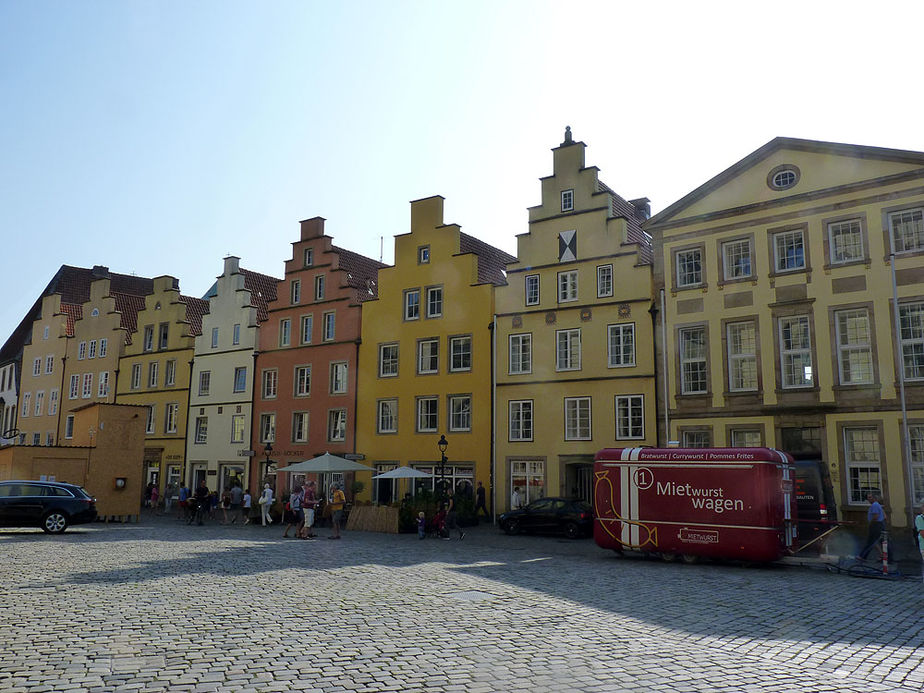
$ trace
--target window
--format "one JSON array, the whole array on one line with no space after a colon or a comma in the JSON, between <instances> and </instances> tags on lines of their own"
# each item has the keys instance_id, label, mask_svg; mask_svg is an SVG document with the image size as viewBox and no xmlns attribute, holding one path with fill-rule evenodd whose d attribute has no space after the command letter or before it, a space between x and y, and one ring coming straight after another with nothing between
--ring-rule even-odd
<instances>
[{"instance_id":1,"label":"window","mask_svg":"<svg viewBox=\"0 0 924 693\"><path fill-rule=\"evenodd\" d=\"M176 403L171 403L166 405L165 426L165 433L177 433L177 421L179 405Z\"/></svg>"},{"instance_id":2,"label":"window","mask_svg":"<svg viewBox=\"0 0 924 693\"><path fill-rule=\"evenodd\" d=\"M752 321L731 323L727 324L727 339L729 390L733 392L754 391L758 389L757 346L756 331L756 324Z\"/></svg>"},{"instance_id":3,"label":"window","mask_svg":"<svg viewBox=\"0 0 924 693\"><path fill-rule=\"evenodd\" d=\"M607 329L608 338L607 342L608 356L608 368L635 366L635 327L634 323L623 324L609 325Z\"/></svg>"},{"instance_id":4,"label":"window","mask_svg":"<svg viewBox=\"0 0 924 693\"><path fill-rule=\"evenodd\" d=\"M544 461L511 461L511 474L507 497L511 499L514 487L519 489L523 504L529 504L545 497L544 466Z\"/></svg>"},{"instance_id":5,"label":"window","mask_svg":"<svg viewBox=\"0 0 924 693\"><path fill-rule=\"evenodd\" d=\"M87 342L83 341L78 344L78 360L83 360L86 358L87 346Z\"/></svg>"},{"instance_id":6,"label":"window","mask_svg":"<svg viewBox=\"0 0 924 693\"><path fill-rule=\"evenodd\" d=\"M398 410L398 399L378 400L377 427L377 433L396 433L398 429L398 420L397 416Z\"/></svg>"},{"instance_id":7,"label":"window","mask_svg":"<svg viewBox=\"0 0 924 693\"><path fill-rule=\"evenodd\" d=\"M172 359L166 361L165 368L165 386L171 386L175 385L176 377L176 360Z\"/></svg>"},{"instance_id":8,"label":"window","mask_svg":"<svg viewBox=\"0 0 924 693\"><path fill-rule=\"evenodd\" d=\"M697 286L703 283L701 250L698 248L693 249L678 251L675 256L676 272L676 283L678 288Z\"/></svg>"},{"instance_id":9,"label":"window","mask_svg":"<svg viewBox=\"0 0 924 693\"><path fill-rule=\"evenodd\" d=\"M347 392L347 362L336 362L330 364L330 392L333 394L342 394Z\"/></svg>"},{"instance_id":10,"label":"window","mask_svg":"<svg viewBox=\"0 0 924 693\"><path fill-rule=\"evenodd\" d=\"M303 254L303 267L309 267L313 266L313 248L305 248Z\"/></svg>"},{"instance_id":11,"label":"window","mask_svg":"<svg viewBox=\"0 0 924 693\"><path fill-rule=\"evenodd\" d=\"M870 323L868 311L863 309L837 311L835 315L839 378L842 385L873 384L873 366Z\"/></svg>"},{"instance_id":12,"label":"window","mask_svg":"<svg viewBox=\"0 0 924 693\"><path fill-rule=\"evenodd\" d=\"M879 437L877 429L869 427L859 427L855 428L843 428L844 446L849 483L849 503L865 503L868 493L879 493L882 488L881 482Z\"/></svg>"},{"instance_id":13,"label":"window","mask_svg":"<svg viewBox=\"0 0 924 693\"><path fill-rule=\"evenodd\" d=\"M107 356L108 348L108 339L104 338L99 340L99 358L103 358Z\"/></svg>"},{"instance_id":14,"label":"window","mask_svg":"<svg viewBox=\"0 0 924 693\"><path fill-rule=\"evenodd\" d=\"M306 366L299 366L295 368L295 396L310 396L311 380L311 365Z\"/></svg>"},{"instance_id":15,"label":"window","mask_svg":"<svg viewBox=\"0 0 924 693\"><path fill-rule=\"evenodd\" d=\"M79 390L80 384L79 380L80 376L76 374L70 375L69 394L69 399L75 399L79 397Z\"/></svg>"},{"instance_id":16,"label":"window","mask_svg":"<svg viewBox=\"0 0 924 693\"><path fill-rule=\"evenodd\" d=\"M682 432L681 445L685 448L708 448L711 444L711 436L709 430L689 430Z\"/></svg>"},{"instance_id":17,"label":"window","mask_svg":"<svg viewBox=\"0 0 924 693\"><path fill-rule=\"evenodd\" d=\"M199 375L198 395L205 396L209 395L210 389L210 371L201 371Z\"/></svg>"},{"instance_id":18,"label":"window","mask_svg":"<svg viewBox=\"0 0 924 693\"><path fill-rule=\"evenodd\" d=\"M35 400L34 415L39 416L43 415L44 405L44 391L37 391Z\"/></svg>"},{"instance_id":19,"label":"window","mask_svg":"<svg viewBox=\"0 0 924 693\"><path fill-rule=\"evenodd\" d=\"M581 368L581 329L556 330L556 371L577 370Z\"/></svg>"},{"instance_id":20,"label":"window","mask_svg":"<svg viewBox=\"0 0 924 693\"><path fill-rule=\"evenodd\" d=\"M804 269L806 265L802 230L795 230L778 233L773 236L773 242L775 261L775 268L777 272L784 272Z\"/></svg>"},{"instance_id":21,"label":"window","mask_svg":"<svg viewBox=\"0 0 924 693\"><path fill-rule=\"evenodd\" d=\"M527 306L534 305L538 305L540 301L540 278L538 274L525 275L525 303Z\"/></svg>"},{"instance_id":22,"label":"window","mask_svg":"<svg viewBox=\"0 0 924 693\"><path fill-rule=\"evenodd\" d=\"M292 442L301 443L308 442L309 430L309 412L293 412L292 437Z\"/></svg>"},{"instance_id":23,"label":"window","mask_svg":"<svg viewBox=\"0 0 924 693\"><path fill-rule=\"evenodd\" d=\"M97 351L97 340L90 340L88 343L88 359L95 359Z\"/></svg>"},{"instance_id":24,"label":"window","mask_svg":"<svg viewBox=\"0 0 924 693\"><path fill-rule=\"evenodd\" d=\"M383 344L379 346L379 377L393 377L398 375L398 360L399 348L397 343Z\"/></svg>"},{"instance_id":25,"label":"window","mask_svg":"<svg viewBox=\"0 0 924 693\"><path fill-rule=\"evenodd\" d=\"M32 436L32 445L36 446L40 445L41 435L39 432L35 432Z\"/></svg>"},{"instance_id":26,"label":"window","mask_svg":"<svg viewBox=\"0 0 924 693\"><path fill-rule=\"evenodd\" d=\"M420 289L414 289L404 291L404 320L415 320L419 319L420 313Z\"/></svg>"},{"instance_id":27,"label":"window","mask_svg":"<svg viewBox=\"0 0 924 693\"><path fill-rule=\"evenodd\" d=\"M914 505L919 508L924 501L924 426L918 425L909 426L910 436L911 464L913 499Z\"/></svg>"},{"instance_id":28,"label":"window","mask_svg":"<svg viewBox=\"0 0 924 693\"><path fill-rule=\"evenodd\" d=\"M22 408L21 417L28 417L31 412L31 392L28 392L23 395L22 400Z\"/></svg>"},{"instance_id":29,"label":"window","mask_svg":"<svg viewBox=\"0 0 924 693\"><path fill-rule=\"evenodd\" d=\"M58 410L58 405L59 391L56 389L52 389L50 392L50 397L49 401L48 414L51 416L56 415Z\"/></svg>"},{"instance_id":30,"label":"window","mask_svg":"<svg viewBox=\"0 0 924 693\"><path fill-rule=\"evenodd\" d=\"M730 443L731 447L739 448L756 447L761 447L762 443L761 438L761 431L758 429L732 429L730 433Z\"/></svg>"},{"instance_id":31,"label":"window","mask_svg":"<svg viewBox=\"0 0 924 693\"><path fill-rule=\"evenodd\" d=\"M565 440L591 440L591 399L587 397L564 398Z\"/></svg>"},{"instance_id":32,"label":"window","mask_svg":"<svg viewBox=\"0 0 924 693\"><path fill-rule=\"evenodd\" d=\"M146 422L146 426L145 430L146 434L152 434L155 432L156 410L154 405L150 405L148 408L148 414Z\"/></svg>"},{"instance_id":33,"label":"window","mask_svg":"<svg viewBox=\"0 0 924 693\"><path fill-rule=\"evenodd\" d=\"M45 361L45 374L52 374L54 367L54 355L47 355ZM101 357L105 354L101 353Z\"/></svg>"},{"instance_id":34,"label":"window","mask_svg":"<svg viewBox=\"0 0 924 693\"><path fill-rule=\"evenodd\" d=\"M49 334L50 330L49 326L45 326L43 330L43 340L47 340L49 338Z\"/></svg>"},{"instance_id":35,"label":"window","mask_svg":"<svg viewBox=\"0 0 924 693\"><path fill-rule=\"evenodd\" d=\"M438 399L435 397L417 397L417 432L436 432L438 425Z\"/></svg>"},{"instance_id":36,"label":"window","mask_svg":"<svg viewBox=\"0 0 924 693\"><path fill-rule=\"evenodd\" d=\"M236 393L244 392L246 389L246 383L247 367L236 367L234 371L234 376L233 391Z\"/></svg>"},{"instance_id":37,"label":"window","mask_svg":"<svg viewBox=\"0 0 924 693\"><path fill-rule=\"evenodd\" d=\"M309 344L312 342L313 324L313 315L305 315L301 317L301 323L300 340L302 344Z\"/></svg>"},{"instance_id":38,"label":"window","mask_svg":"<svg viewBox=\"0 0 924 693\"><path fill-rule=\"evenodd\" d=\"M264 370L262 374L262 399L273 399L277 397L278 379L278 371L274 369L269 370Z\"/></svg>"},{"instance_id":39,"label":"window","mask_svg":"<svg viewBox=\"0 0 924 693\"><path fill-rule=\"evenodd\" d=\"M613 267L610 263L606 265L597 266L596 270L597 282L597 298L613 297Z\"/></svg>"},{"instance_id":40,"label":"window","mask_svg":"<svg viewBox=\"0 0 924 693\"><path fill-rule=\"evenodd\" d=\"M33 376L38 376L41 374L42 362L42 358L35 358L33 362Z\"/></svg>"},{"instance_id":41,"label":"window","mask_svg":"<svg viewBox=\"0 0 924 693\"><path fill-rule=\"evenodd\" d=\"M293 305L300 303L300 280L292 280L290 284L290 303Z\"/></svg>"},{"instance_id":42,"label":"window","mask_svg":"<svg viewBox=\"0 0 924 693\"><path fill-rule=\"evenodd\" d=\"M681 394L702 394L707 392L706 332L705 327L699 326L690 328L684 328L679 331L679 336L681 376Z\"/></svg>"},{"instance_id":43,"label":"window","mask_svg":"<svg viewBox=\"0 0 924 693\"><path fill-rule=\"evenodd\" d=\"M213 327L211 333L211 348L218 348L219 344L219 327Z\"/></svg>"},{"instance_id":44,"label":"window","mask_svg":"<svg viewBox=\"0 0 924 693\"><path fill-rule=\"evenodd\" d=\"M533 438L533 400L515 400L509 402L508 406L509 414L509 428L508 439L511 441L531 441Z\"/></svg>"},{"instance_id":45,"label":"window","mask_svg":"<svg viewBox=\"0 0 924 693\"><path fill-rule=\"evenodd\" d=\"M136 364L132 365L130 389L139 389L141 380L141 364Z\"/></svg>"},{"instance_id":46,"label":"window","mask_svg":"<svg viewBox=\"0 0 924 693\"><path fill-rule=\"evenodd\" d=\"M231 419L231 443L243 443L244 441L246 419L244 415L234 414Z\"/></svg>"},{"instance_id":47,"label":"window","mask_svg":"<svg viewBox=\"0 0 924 693\"><path fill-rule=\"evenodd\" d=\"M565 302L576 301L578 297L578 287L577 283L578 277L578 272L574 270L558 273L558 303Z\"/></svg>"},{"instance_id":48,"label":"window","mask_svg":"<svg viewBox=\"0 0 924 693\"><path fill-rule=\"evenodd\" d=\"M331 341L335 339L335 312L325 312L322 316L322 339L325 341Z\"/></svg>"},{"instance_id":49,"label":"window","mask_svg":"<svg viewBox=\"0 0 924 693\"><path fill-rule=\"evenodd\" d=\"M109 371L104 371L99 374L98 381L98 397L108 397L109 393Z\"/></svg>"},{"instance_id":50,"label":"window","mask_svg":"<svg viewBox=\"0 0 924 693\"><path fill-rule=\"evenodd\" d=\"M418 341L418 374L430 374L438 372L438 361L439 343L438 339L427 339Z\"/></svg>"},{"instance_id":51,"label":"window","mask_svg":"<svg viewBox=\"0 0 924 693\"><path fill-rule=\"evenodd\" d=\"M418 264L426 264L430 262L430 247L427 245L418 247Z\"/></svg>"},{"instance_id":52,"label":"window","mask_svg":"<svg viewBox=\"0 0 924 693\"><path fill-rule=\"evenodd\" d=\"M449 398L450 410L449 431L471 431L471 395L456 395Z\"/></svg>"},{"instance_id":53,"label":"window","mask_svg":"<svg viewBox=\"0 0 924 693\"><path fill-rule=\"evenodd\" d=\"M811 387L813 383L811 344L808 316L796 316L780 319L780 359L782 383L783 388Z\"/></svg>"},{"instance_id":54,"label":"window","mask_svg":"<svg viewBox=\"0 0 924 693\"><path fill-rule=\"evenodd\" d=\"M616 424L616 439L641 439L645 438L644 427L644 395L630 395L628 396L615 396Z\"/></svg>"},{"instance_id":55,"label":"window","mask_svg":"<svg viewBox=\"0 0 924 693\"><path fill-rule=\"evenodd\" d=\"M724 280L732 280L750 277L752 273L751 264L751 253L750 240L746 239L741 239L722 243L722 252L724 276Z\"/></svg>"},{"instance_id":56,"label":"window","mask_svg":"<svg viewBox=\"0 0 924 693\"><path fill-rule=\"evenodd\" d=\"M924 248L924 209L914 209L889 214L889 225L893 251L899 253L918 251Z\"/></svg>"},{"instance_id":57,"label":"window","mask_svg":"<svg viewBox=\"0 0 924 693\"><path fill-rule=\"evenodd\" d=\"M83 375L82 398L89 398L92 396L93 384L93 373L87 373Z\"/></svg>"},{"instance_id":58,"label":"window","mask_svg":"<svg viewBox=\"0 0 924 693\"><path fill-rule=\"evenodd\" d=\"M72 415L67 415L65 422L65 428L64 435L65 439L72 439L74 432L74 415L70 414Z\"/></svg>"},{"instance_id":59,"label":"window","mask_svg":"<svg viewBox=\"0 0 924 693\"><path fill-rule=\"evenodd\" d=\"M561 212L573 211L573 189L569 189L561 192Z\"/></svg>"},{"instance_id":60,"label":"window","mask_svg":"<svg viewBox=\"0 0 924 693\"><path fill-rule=\"evenodd\" d=\"M46 446L50 446L54 445L54 434L51 432L47 432L46 435L46 440L45 444Z\"/></svg>"},{"instance_id":61,"label":"window","mask_svg":"<svg viewBox=\"0 0 924 693\"><path fill-rule=\"evenodd\" d=\"M260 442L264 443L271 442L275 442L275 413L265 413L260 415Z\"/></svg>"},{"instance_id":62,"label":"window","mask_svg":"<svg viewBox=\"0 0 924 693\"><path fill-rule=\"evenodd\" d=\"M204 416L198 416L195 421L195 436L194 440L195 444L205 444L207 441L207 431L208 417Z\"/></svg>"},{"instance_id":63,"label":"window","mask_svg":"<svg viewBox=\"0 0 924 693\"><path fill-rule=\"evenodd\" d=\"M168 348L168 323L161 323L159 326L159 335L158 348L161 350Z\"/></svg>"},{"instance_id":64,"label":"window","mask_svg":"<svg viewBox=\"0 0 924 693\"><path fill-rule=\"evenodd\" d=\"M291 323L290 319L281 319L279 325L279 346L290 346L290 333Z\"/></svg>"},{"instance_id":65,"label":"window","mask_svg":"<svg viewBox=\"0 0 924 693\"><path fill-rule=\"evenodd\" d=\"M784 167L771 173L769 182L772 189L777 190L784 190L792 187L799 181L799 175L797 169L788 167Z\"/></svg>"},{"instance_id":66,"label":"window","mask_svg":"<svg viewBox=\"0 0 924 693\"><path fill-rule=\"evenodd\" d=\"M443 299L443 292L442 287L431 287L426 289L426 297L427 301L426 306L427 313L426 314L428 318L438 317L442 315Z\"/></svg>"},{"instance_id":67,"label":"window","mask_svg":"<svg viewBox=\"0 0 924 693\"><path fill-rule=\"evenodd\" d=\"M465 371L470 371L472 367L472 343L471 336L459 336L450 339L450 371L454 372Z\"/></svg>"},{"instance_id":68,"label":"window","mask_svg":"<svg viewBox=\"0 0 924 693\"><path fill-rule=\"evenodd\" d=\"M319 275L314 278L314 297L316 301L324 300L325 296L325 275Z\"/></svg>"},{"instance_id":69,"label":"window","mask_svg":"<svg viewBox=\"0 0 924 693\"><path fill-rule=\"evenodd\" d=\"M232 345L240 345L241 324L238 323L233 325L232 336Z\"/></svg>"},{"instance_id":70,"label":"window","mask_svg":"<svg viewBox=\"0 0 924 693\"><path fill-rule=\"evenodd\" d=\"M899 305L899 319L904 377L911 380L924 379L924 303L911 303Z\"/></svg>"},{"instance_id":71,"label":"window","mask_svg":"<svg viewBox=\"0 0 924 693\"><path fill-rule=\"evenodd\" d=\"M159 362L149 362L148 387L152 388L156 388L158 386L159 378Z\"/></svg>"},{"instance_id":72,"label":"window","mask_svg":"<svg viewBox=\"0 0 924 693\"><path fill-rule=\"evenodd\" d=\"M510 375L531 373L531 334L515 334L509 336L509 364L508 371Z\"/></svg>"},{"instance_id":73,"label":"window","mask_svg":"<svg viewBox=\"0 0 924 693\"><path fill-rule=\"evenodd\" d=\"M329 410L328 417L328 441L335 442L345 441L346 432L346 409Z\"/></svg>"},{"instance_id":74,"label":"window","mask_svg":"<svg viewBox=\"0 0 924 693\"><path fill-rule=\"evenodd\" d=\"M831 264L842 264L862 260L865 254L863 245L861 224L859 219L845 221L828 224L828 233L830 260Z\"/></svg>"}]
</instances>

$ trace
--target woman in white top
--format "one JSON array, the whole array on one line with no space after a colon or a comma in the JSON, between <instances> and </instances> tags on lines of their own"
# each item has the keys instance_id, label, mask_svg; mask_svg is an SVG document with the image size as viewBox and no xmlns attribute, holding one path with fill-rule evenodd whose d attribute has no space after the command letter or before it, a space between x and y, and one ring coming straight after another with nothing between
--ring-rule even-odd
<instances>
[{"instance_id":1,"label":"woman in white top","mask_svg":"<svg viewBox=\"0 0 924 693\"><path fill-rule=\"evenodd\" d=\"M513 492L511 498L511 510L515 510L522 507L522 499L520 494L519 487L514 487Z\"/></svg>"},{"instance_id":2,"label":"woman in white top","mask_svg":"<svg viewBox=\"0 0 924 693\"><path fill-rule=\"evenodd\" d=\"M272 524L272 519L270 516L270 510L273 500L273 493L270 484L266 483L260 499L262 515L262 523L265 527L268 524Z\"/></svg>"}]
</instances>

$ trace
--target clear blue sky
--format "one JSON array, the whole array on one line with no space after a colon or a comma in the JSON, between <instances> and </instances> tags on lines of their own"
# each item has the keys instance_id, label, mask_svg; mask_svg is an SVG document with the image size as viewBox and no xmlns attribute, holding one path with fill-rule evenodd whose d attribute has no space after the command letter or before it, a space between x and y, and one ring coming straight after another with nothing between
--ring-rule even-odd
<instances>
[{"instance_id":1,"label":"clear blue sky","mask_svg":"<svg viewBox=\"0 0 924 693\"><path fill-rule=\"evenodd\" d=\"M322 215L337 244L376 258L384 236L384 261L391 262L394 235L408 231L410 200L438 193L446 198L446 220L510 252L516 252L515 235L526 231L526 207L539 203L538 177L551 174L551 149L561 141L565 124L588 146L588 164L600 166L602 179L625 198L648 196L656 212L777 135L924 151L919 27L924 23L924 3L764 3L756 10L749 3L491 2L237 2L0 0L0 227L3 243L0 343L4 341L60 265L105 265L115 272L178 276L183 293L201 296L221 270L223 256L235 253L248 268L280 277L301 219Z\"/></svg>"}]
</instances>

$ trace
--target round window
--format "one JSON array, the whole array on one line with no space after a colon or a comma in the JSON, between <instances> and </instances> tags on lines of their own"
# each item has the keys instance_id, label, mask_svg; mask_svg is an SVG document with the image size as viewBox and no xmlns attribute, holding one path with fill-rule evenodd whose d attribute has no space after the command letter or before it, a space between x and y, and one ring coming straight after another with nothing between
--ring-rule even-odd
<instances>
[{"instance_id":1,"label":"round window","mask_svg":"<svg viewBox=\"0 0 924 693\"><path fill-rule=\"evenodd\" d=\"M767 183L770 188L774 190L785 190L791 188L797 184L800 178L800 172L797 166L791 165L783 165L774 168L768 175L767 179Z\"/></svg>"}]
</instances>

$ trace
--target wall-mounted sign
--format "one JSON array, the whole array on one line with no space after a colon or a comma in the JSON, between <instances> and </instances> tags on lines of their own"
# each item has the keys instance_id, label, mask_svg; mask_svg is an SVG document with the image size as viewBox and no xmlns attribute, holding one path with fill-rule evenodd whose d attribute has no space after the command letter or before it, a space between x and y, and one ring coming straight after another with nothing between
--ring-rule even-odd
<instances>
[{"instance_id":1,"label":"wall-mounted sign","mask_svg":"<svg viewBox=\"0 0 924 693\"><path fill-rule=\"evenodd\" d=\"M237 454L242 457L251 457L255 456L255 452L252 450L239 450Z\"/></svg>"}]
</instances>

